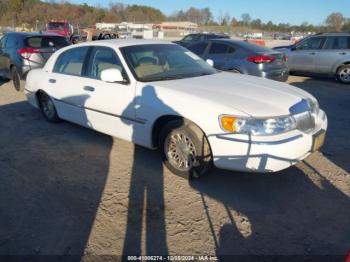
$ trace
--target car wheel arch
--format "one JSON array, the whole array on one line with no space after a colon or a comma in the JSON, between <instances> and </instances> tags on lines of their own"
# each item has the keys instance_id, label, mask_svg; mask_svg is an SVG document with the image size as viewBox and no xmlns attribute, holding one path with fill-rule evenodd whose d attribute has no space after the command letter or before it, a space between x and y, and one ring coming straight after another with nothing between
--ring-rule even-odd
<instances>
[{"instance_id":1,"label":"car wheel arch","mask_svg":"<svg viewBox=\"0 0 350 262\"><path fill-rule=\"evenodd\" d=\"M38 89L35 93L36 102L38 106L39 108L40 106L40 102L39 104L40 97L41 95L46 94L48 95L44 90L40 89Z\"/></svg>"},{"instance_id":2,"label":"car wheel arch","mask_svg":"<svg viewBox=\"0 0 350 262\"><path fill-rule=\"evenodd\" d=\"M172 121L178 120L182 120L184 123L188 124L192 124L197 127L200 131L202 131L205 136L206 136L206 134L200 126L199 126L194 122L182 116L178 115L162 115L164 116L160 116L154 123L151 130L152 130L152 134L151 132L152 138L152 145L155 149L156 148L158 147L159 139L160 134L163 127L168 123Z\"/></svg>"},{"instance_id":3,"label":"car wheel arch","mask_svg":"<svg viewBox=\"0 0 350 262\"><path fill-rule=\"evenodd\" d=\"M343 62L334 67L335 71L334 69L333 71L336 75L338 71L342 66L346 65L349 65L350 63L350 61L346 61L344 62Z\"/></svg>"}]
</instances>

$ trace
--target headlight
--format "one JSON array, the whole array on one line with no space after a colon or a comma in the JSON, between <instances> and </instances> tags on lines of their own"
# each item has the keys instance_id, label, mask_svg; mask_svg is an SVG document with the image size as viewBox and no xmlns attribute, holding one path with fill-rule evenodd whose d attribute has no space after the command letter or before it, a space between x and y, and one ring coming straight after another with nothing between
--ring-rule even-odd
<instances>
[{"instance_id":1,"label":"headlight","mask_svg":"<svg viewBox=\"0 0 350 262\"><path fill-rule=\"evenodd\" d=\"M291 116L280 117L274 118L258 119L250 118L241 118L232 116L222 115L220 118L220 125L222 129L226 132L242 134L250 134L259 136L266 135L272 135L286 132L291 130L296 129L296 123L295 119Z\"/></svg>"}]
</instances>

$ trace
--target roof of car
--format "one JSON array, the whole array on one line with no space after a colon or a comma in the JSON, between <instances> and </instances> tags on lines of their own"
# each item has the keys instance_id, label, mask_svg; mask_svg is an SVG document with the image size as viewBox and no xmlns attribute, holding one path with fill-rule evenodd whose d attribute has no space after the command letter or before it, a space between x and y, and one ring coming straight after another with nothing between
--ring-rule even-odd
<instances>
[{"instance_id":1,"label":"roof of car","mask_svg":"<svg viewBox=\"0 0 350 262\"><path fill-rule=\"evenodd\" d=\"M79 44L77 45L82 46L95 46L97 45L102 46L113 47L113 48L117 47L117 48L129 46L143 45L154 44L168 44L175 45L175 44L170 42L157 40L153 40L133 39L113 39L111 40L104 40L92 41Z\"/></svg>"},{"instance_id":2,"label":"roof of car","mask_svg":"<svg viewBox=\"0 0 350 262\"><path fill-rule=\"evenodd\" d=\"M16 35L25 37L38 36L53 36L64 37L55 33L45 32L9 32L5 34L8 35Z\"/></svg>"},{"instance_id":3,"label":"roof of car","mask_svg":"<svg viewBox=\"0 0 350 262\"><path fill-rule=\"evenodd\" d=\"M350 34L349 32L327 32L323 33L315 34L318 36L340 36L344 35L349 36Z\"/></svg>"}]
</instances>

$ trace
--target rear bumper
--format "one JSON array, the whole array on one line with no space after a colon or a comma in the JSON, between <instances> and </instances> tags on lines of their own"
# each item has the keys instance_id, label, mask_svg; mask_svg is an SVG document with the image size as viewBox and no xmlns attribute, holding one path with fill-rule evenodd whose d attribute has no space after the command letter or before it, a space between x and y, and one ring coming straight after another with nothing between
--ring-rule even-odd
<instances>
[{"instance_id":1,"label":"rear bumper","mask_svg":"<svg viewBox=\"0 0 350 262\"><path fill-rule=\"evenodd\" d=\"M280 70L275 70L266 72L262 72L262 77L273 80L278 81L284 82L288 80L289 74L289 73L288 69L284 69Z\"/></svg>"},{"instance_id":2,"label":"rear bumper","mask_svg":"<svg viewBox=\"0 0 350 262\"><path fill-rule=\"evenodd\" d=\"M285 169L301 161L311 154L311 150L314 142L314 136L322 130L327 130L327 118L324 112L321 110L317 120L316 128L310 133L304 133L298 130L274 136L254 137L249 135L225 134L209 136L208 138L212 151L215 166L224 169L241 171L262 173L275 172Z\"/></svg>"}]
</instances>

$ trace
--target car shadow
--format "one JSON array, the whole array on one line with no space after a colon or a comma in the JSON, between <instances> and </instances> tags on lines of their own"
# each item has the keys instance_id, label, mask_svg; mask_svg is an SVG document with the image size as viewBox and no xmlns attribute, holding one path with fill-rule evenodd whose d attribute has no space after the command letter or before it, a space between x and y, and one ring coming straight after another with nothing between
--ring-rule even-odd
<instances>
[{"instance_id":1,"label":"car shadow","mask_svg":"<svg viewBox=\"0 0 350 262\"><path fill-rule=\"evenodd\" d=\"M198 181L190 181L190 186L201 194L208 222L212 230L212 235L216 248L216 253L223 261L232 261L234 255L248 259L247 255L327 255L344 256L350 245L350 229L348 225L350 198L334 186L319 173L316 168L313 168L314 176L320 180L320 184L315 184L310 177L297 167L292 167L282 172L266 174L255 174L232 172L215 169L207 176ZM221 226L218 233L213 230L213 222L215 218L210 213L210 205L205 202L209 199L220 202L226 210L230 222Z\"/></svg>"},{"instance_id":2,"label":"car shadow","mask_svg":"<svg viewBox=\"0 0 350 262\"><path fill-rule=\"evenodd\" d=\"M19 102L0 106L0 166L0 252L1 256L10 255L20 256L53 255L70 255L70 260L79 261L85 250L105 185L110 163L109 158L113 141L111 137L64 122L58 125L46 122L39 112L26 102Z\"/></svg>"},{"instance_id":3,"label":"car shadow","mask_svg":"<svg viewBox=\"0 0 350 262\"><path fill-rule=\"evenodd\" d=\"M311 78L306 78L301 82L291 82L290 84L300 88L312 94L319 102L321 108L326 112L328 119L328 129L326 141L321 151L324 155L338 166L345 170L346 172L350 172L350 163L349 159L350 151L350 141L349 137L350 119L349 113L350 97L349 86L344 84L338 83L331 79L327 79L316 77Z\"/></svg>"}]
</instances>

